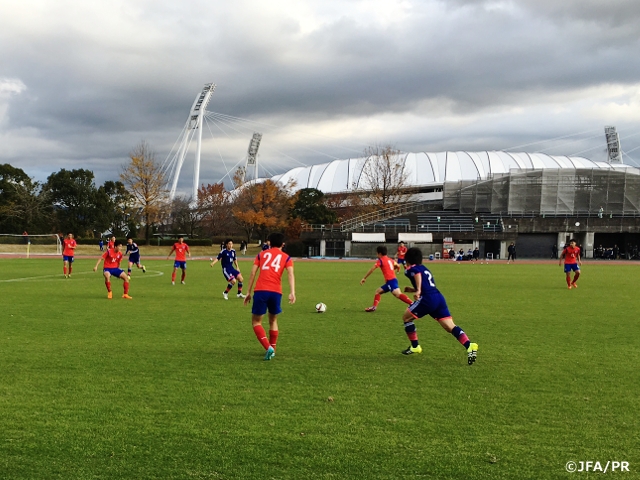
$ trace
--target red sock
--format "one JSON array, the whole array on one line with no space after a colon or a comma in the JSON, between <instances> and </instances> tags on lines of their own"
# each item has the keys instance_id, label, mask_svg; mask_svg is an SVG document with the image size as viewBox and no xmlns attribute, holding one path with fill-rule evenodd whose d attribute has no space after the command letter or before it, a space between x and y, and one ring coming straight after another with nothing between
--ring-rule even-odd
<instances>
[{"instance_id":1,"label":"red sock","mask_svg":"<svg viewBox=\"0 0 640 480\"><path fill-rule=\"evenodd\" d=\"M576 271L574 275L573 282L571 283L575 284L577 281L580 275L580 272Z\"/></svg>"},{"instance_id":2,"label":"red sock","mask_svg":"<svg viewBox=\"0 0 640 480\"><path fill-rule=\"evenodd\" d=\"M68 274L67 273L67 268L65 265L63 268L64 275Z\"/></svg>"},{"instance_id":3,"label":"red sock","mask_svg":"<svg viewBox=\"0 0 640 480\"><path fill-rule=\"evenodd\" d=\"M186 271L183 270L182 272L181 281L184 281L186 276Z\"/></svg>"},{"instance_id":4,"label":"red sock","mask_svg":"<svg viewBox=\"0 0 640 480\"><path fill-rule=\"evenodd\" d=\"M267 339L265 331L262 325L257 325L253 327L255 335L266 351L268 349L270 345L268 339Z\"/></svg>"},{"instance_id":5,"label":"red sock","mask_svg":"<svg viewBox=\"0 0 640 480\"><path fill-rule=\"evenodd\" d=\"M68 272L69 270L69 276L72 272L72 266L73 265L69 264L69 268Z\"/></svg>"},{"instance_id":6,"label":"red sock","mask_svg":"<svg viewBox=\"0 0 640 480\"><path fill-rule=\"evenodd\" d=\"M171 276L172 282L175 282L176 274L175 270L172 274L172 278Z\"/></svg>"},{"instance_id":7,"label":"red sock","mask_svg":"<svg viewBox=\"0 0 640 480\"><path fill-rule=\"evenodd\" d=\"M568 286L571 286L571 278L569 274L566 277L566 281Z\"/></svg>"},{"instance_id":8,"label":"red sock","mask_svg":"<svg viewBox=\"0 0 640 480\"><path fill-rule=\"evenodd\" d=\"M373 305L375 308L379 304L381 297L381 295L379 294L375 294L374 299Z\"/></svg>"},{"instance_id":9,"label":"red sock","mask_svg":"<svg viewBox=\"0 0 640 480\"><path fill-rule=\"evenodd\" d=\"M124 294L128 294L129 292L129 284L130 286L129 282L126 282L125 280L124 285Z\"/></svg>"},{"instance_id":10,"label":"red sock","mask_svg":"<svg viewBox=\"0 0 640 480\"><path fill-rule=\"evenodd\" d=\"M111 292L111 282L109 281L105 281L106 289L107 287L108 292Z\"/></svg>"},{"instance_id":11,"label":"red sock","mask_svg":"<svg viewBox=\"0 0 640 480\"><path fill-rule=\"evenodd\" d=\"M402 301L410 305L414 302L413 301L409 299L409 297L404 294L401 294L398 298Z\"/></svg>"},{"instance_id":12,"label":"red sock","mask_svg":"<svg viewBox=\"0 0 640 480\"><path fill-rule=\"evenodd\" d=\"M275 351L277 342L279 332L278 330L269 330L269 341L270 345L274 348Z\"/></svg>"}]
</instances>

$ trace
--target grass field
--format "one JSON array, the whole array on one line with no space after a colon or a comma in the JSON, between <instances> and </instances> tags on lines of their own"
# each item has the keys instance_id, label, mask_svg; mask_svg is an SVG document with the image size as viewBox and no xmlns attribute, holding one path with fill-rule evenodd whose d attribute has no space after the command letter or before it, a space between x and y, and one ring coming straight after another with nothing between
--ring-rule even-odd
<instances>
[{"instance_id":1,"label":"grass field","mask_svg":"<svg viewBox=\"0 0 640 480\"><path fill-rule=\"evenodd\" d=\"M220 295L226 284L217 265L212 270L206 261L190 261L186 285L170 286L171 262L147 261L147 275L135 271L131 284L132 301L121 300L122 282L113 281L115 298L107 301L102 276L91 272L95 259L77 259L72 280L63 279L60 259L2 259L0 273L0 475L1 479L324 479L361 478L507 479L592 478L593 474L566 473L567 461L627 461L631 472L617 474L622 478L640 478L639 354L640 269L636 266L584 264L579 290L567 291L561 268L556 265L477 265L444 263L428 264L457 322L480 347L477 363L469 368L463 347L429 318L416 321L424 354L406 357L398 353L409 345L400 320L405 305L386 294L375 314L364 313L382 276L376 272L362 288L358 282L371 264L354 262L297 262L298 303L283 306L277 356L267 363L250 326L250 310L233 296L225 302ZM314 314L314 304L321 301L329 305L326 314ZM240 263L248 278L249 262Z\"/></svg>"}]
</instances>

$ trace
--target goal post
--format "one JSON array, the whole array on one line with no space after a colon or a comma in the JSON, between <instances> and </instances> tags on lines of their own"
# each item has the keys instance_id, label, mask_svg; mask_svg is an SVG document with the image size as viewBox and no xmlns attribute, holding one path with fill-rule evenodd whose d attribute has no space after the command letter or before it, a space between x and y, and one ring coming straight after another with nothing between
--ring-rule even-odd
<instances>
[{"instance_id":1,"label":"goal post","mask_svg":"<svg viewBox=\"0 0 640 480\"><path fill-rule=\"evenodd\" d=\"M0 234L0 255L26 255L27 259L31 255L62 255L62 243L59 236L55 234L34 235Z\"/></svg>"}]
</instances>

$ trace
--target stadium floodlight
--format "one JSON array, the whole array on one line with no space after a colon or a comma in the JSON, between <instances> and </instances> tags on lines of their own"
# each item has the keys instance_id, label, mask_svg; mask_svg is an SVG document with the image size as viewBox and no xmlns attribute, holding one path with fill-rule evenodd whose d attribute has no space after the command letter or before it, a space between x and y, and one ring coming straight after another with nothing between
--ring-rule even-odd
<instances>
[{"instance_id":1,"label":"stadium floodlight","mask_svg":"<svg viewBox=\"0 0 640 480\"><path fill-rule=\"evenodd\" d=\"M254 170L253 174L253 178L255 181L258 177L258 160L257 156L262 137L262 133L254 132L249 144L247 155L247 159L244 171L246 175L248 166L252 165Z\"/></svg>"},{"instance_id":2,"label":"stadium floodlight","mask_svg":"<svg viewBox=\"0 0 640 480\"><path fill-rule=\"evenodd\" d=\"M619 136L616 130L616 126L605 126L605 135L607 144L608 158L608 163L622 163L621 150Z\"/></svg>"},{"instance_id":3,"label":"stadium floodlight","mask_svg":"<svg viewBox=\"0 0 640 480\"><path fill-rule=\"evenodd\" d=\"M216 87L214 83L205 84L201 92L197 95L190 112L186 126L183 130L181 141L177 156L173 160L170 167L173 174L172 183L170 189L170 198L173 200L175 196L178 180L188 147L195 133L197 133L197 139L193 180L192 199L196 201L199 184L199 178L203 120L206 108Z\"/></svg>"}]
</instances>

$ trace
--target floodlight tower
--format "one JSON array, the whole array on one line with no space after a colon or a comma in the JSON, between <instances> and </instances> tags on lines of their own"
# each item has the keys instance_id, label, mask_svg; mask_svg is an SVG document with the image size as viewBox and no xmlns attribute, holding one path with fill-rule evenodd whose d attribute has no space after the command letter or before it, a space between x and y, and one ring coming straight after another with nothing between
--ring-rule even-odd
<instances>
[{"instance_id":1,"label":"floodlight tower","mask_svg":"<svg viewBox=\"0 0 640 480\"><path fill-rule=\"evenodd\" d=\"M605 135L607 144L608 158L608 163L622 163L621 150L619 136L616 130L616 126L605 126Z\"/></svg>"},{"instance_id":2,"label":"floodlight tower","mask_svg":"<svg viewBox=\"0 0 640 480\"><path fill-rule=\"evenodd\" d=\"M175 165L173 179L170 191L170 200L174 199L180 173L186 154L186 152L193 136L197 131L197 140L194 170L192 196L192 201L197 201L197 194L199 186L200 159L201 153L202 131L203 119L206 108L217 85L211 83L205 84L201 92L197 95L190 112L185 129L184 129Z\"/></svg>"},{"instance_id":3,"label":"floodlight tower","mask_svg":"<svg viewBox=\"0 0 640 480\"><path fill-rule=\"evenodd\" d=\"M246 175L249 166L254 166L253 178L255 181L258 177L258 160L257 156L262 137L262 133L254 132L249 144L247 155L247 159L244 170L244 174Z\"/></svg>"}]
</instances>

